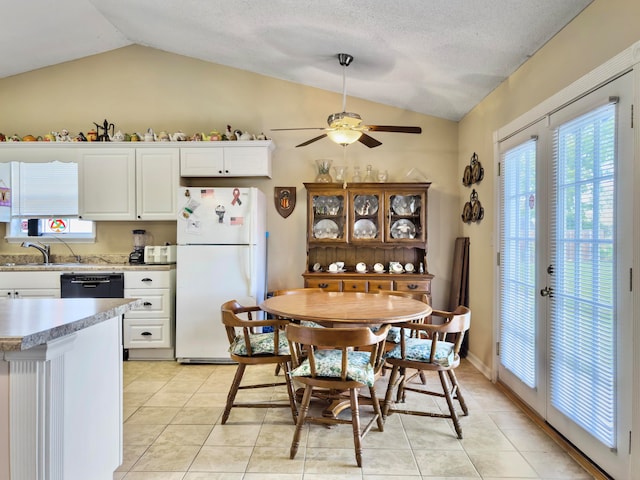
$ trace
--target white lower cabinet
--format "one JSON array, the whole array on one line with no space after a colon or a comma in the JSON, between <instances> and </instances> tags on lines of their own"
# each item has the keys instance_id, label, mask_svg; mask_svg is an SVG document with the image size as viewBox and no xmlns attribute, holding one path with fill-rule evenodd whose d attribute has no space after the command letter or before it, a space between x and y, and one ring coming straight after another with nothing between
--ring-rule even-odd
<instances>
[{"instance_id":1,"label":"white lower cabinet","mask_svg":"<svg viewBox=\"0 0 640 480\"><path fill-rule=\"evenodd\" d=\"M123 322L123 344L128 353L128 359L174 359L175 303L175 268L167 271L143 271L125 272L125 298L142 299L142 305L126 313Z\"/></svg>"},{"instance_id":2,"label":"white lower cabinet","mask_svg":"<svg viewBox=\"0 0 640 480\"><path fill-rule=\"evenodd\" d=\"M7 298L11 299L24 298L60 298L60 272L39 272L0 272L0 298Z\"/></svg>"}]
</instances>

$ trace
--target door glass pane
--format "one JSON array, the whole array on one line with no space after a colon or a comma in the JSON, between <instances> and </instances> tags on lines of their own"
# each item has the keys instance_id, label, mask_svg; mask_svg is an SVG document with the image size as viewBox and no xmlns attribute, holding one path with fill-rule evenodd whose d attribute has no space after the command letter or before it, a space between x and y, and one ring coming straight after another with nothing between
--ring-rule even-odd
<instances>
[{"instance_id":1,"label":"door glass pane","mask_svg":"<svg viewBox=\"0 0 640 480\"><path fill-rule=\"evenodd\" d=\"M500 284L501 293L500 316L500 360L504 367L510 371L531 388L535 388L535 355L536 351L535 318L536 273L535 269L536 251L536 140L530 140L505 152L501 163L503 224L501 234Z\"/></svg>"},{"instance_id":2,"label":"door glass pane","mask_svg":"<svg viewBox=\"0 0 640 480\"><path fill-rule=\"evenodd\" d=\"M550 345L550 401L553 406L609 447L615 446L616 313L615 308L615 229L616 109L614 103L596 109L559 126L554 134L555 203L551 253L555 266L551 304Z\"/></svg>"}]
</instances>

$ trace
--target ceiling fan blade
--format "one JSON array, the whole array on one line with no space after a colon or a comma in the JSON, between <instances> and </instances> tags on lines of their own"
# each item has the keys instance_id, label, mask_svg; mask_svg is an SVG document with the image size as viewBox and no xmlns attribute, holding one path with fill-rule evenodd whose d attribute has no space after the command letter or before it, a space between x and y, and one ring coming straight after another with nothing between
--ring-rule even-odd
<instances>
[{"instance_id":1,"label":"ceiling fan blade","mask_svg":"<svg viewBox=\"0 0 640 480\"><path fill-rule=\"evenodd\" d=\"M373 148L382 145L382 143L370 136L364 133L363 132L358 141L370 148Z\"/></svg>"},{"instance_id":2,"label":"ceiling fan blade","mask_svg":"<svg viewBox=\"0 0 640 480\"><path fill-rule=\"evenodd\" d=\"M328 136L327 135L326 133L311 139L305 142L295 146L297 147L295 148L306 146L314 142L322 139Z\"/></svg>"},{"instance_id":3,"label":"ceiling fan blade","mask_svg":"<svg viewBox=\"0 0 640 480\"><path fill-rule=\"evenodd\" d=\"M370 125L366 125L367 129L371 131L391 132L420 134L422 131L421 127L409 126L392 126Z\"/></svg>"},{"instance_id":4,"label":"ceiling fan blade","mask_svg":"<svg viewBox=\"0 0 640 480\"><path fill-rule=\"evenodd\" d=\"M302 128L287 128L271 129L271 131L284 131L303 130L325 130L325 128L323 127L304 127Z\"/></svg>"}]
</instances>

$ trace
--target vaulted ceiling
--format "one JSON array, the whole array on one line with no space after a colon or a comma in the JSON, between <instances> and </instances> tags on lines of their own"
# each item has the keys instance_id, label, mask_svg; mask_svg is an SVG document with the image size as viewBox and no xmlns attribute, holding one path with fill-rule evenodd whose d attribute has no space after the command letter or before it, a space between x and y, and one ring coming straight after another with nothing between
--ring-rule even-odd
<instances>
[{"instance_id":1,"label":"vaulted ceiling","mask_svg":"<svg viewBox=\"0 0 640 480\"><path fill-rule=\"evenodd\" d=\"M417 112L452 120L460 119L587 6L593 0L362 0L357 2L341 0L179 0L25 0L2 2L0 20L0 78L104 52L132 44L137 44L331 91L342 92L342 70L336 55L344 51L356 58L346 71L348 95Z\"/></svg>"}]
</instances>

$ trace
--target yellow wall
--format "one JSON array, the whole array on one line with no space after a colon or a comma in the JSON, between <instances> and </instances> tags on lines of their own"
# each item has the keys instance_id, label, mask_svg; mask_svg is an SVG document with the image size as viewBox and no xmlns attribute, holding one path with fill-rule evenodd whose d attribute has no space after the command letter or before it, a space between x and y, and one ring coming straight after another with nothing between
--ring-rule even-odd
<instances>
[{"instance_id":1,"label":"yellow wall","mask_svg":"<svg viewBox=\"0 0 640 480\"><path fill-rule=\"evenodd\" d=\"M480 225L463 226L464 235L470 237L470 306L473 313L473 326L470 338L470 351L486 366L491 366L495 311L493 303L495 294L493 286L495 277L494 232L495 213L494 191L497 186L495 179L493 133L603 63L640 39L640 3L636 0L596 0L529 60L470 112L459 124L459 171L463 170L473 152L477 152L485 170L485 180L476 188L486 212L484 221ZM465 195L461 194L460 202L464 202Z\"/></svg>"},{"instance_id":2,"label":"yellow wall","mask_svg":"<svg viewBox=\"0 0 640 480\"><path fill-rule=\"evenodd\" d=\"M269 132L271 128L324 126L328 114L341 110L341 95L139 46L132 46L0 80L0 132L41 135L66 128L72 132L87 131L106 118L124 132L143 132L150 127L159 132L224 130L226 125L256 134L263 132L274 139L273 179L232 179L214 181L219 186L256 186L264 192L268 201L269 257L269 289L303 286L301 274L305 268L306 200L303 182L312 182L315 177L314 158L330 158L337 164L359 165L363 169L370 163L375 169L388 170L391 181L402 181L411 167L418 167L433 182L429 195L429 271L434 274L434 303L443 307L448 296L453 244L460 232L458 152L457 123L352 98L347 99L348 110L360 113L367 124L418 125L423 128L422 136L382 133L373 135L384 144L372 150L358 144L347 147L345 159L342 148L325 139L303 149L294 147L315 134L307 132ZM72 246L79 253L128 253L132 248L132 228L147 228L156 243L175 242L175 223L100 222L97 226L97 244ZM297 208L286 220L276 213L273 202L273 189L277 186L296 186L298 194ZM26 253L17 246L0 243L0 254ZM53 254L67 254L62 246L52 243Z\"/></svg>"}]
</instances>

